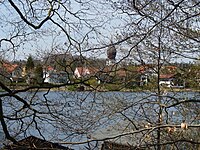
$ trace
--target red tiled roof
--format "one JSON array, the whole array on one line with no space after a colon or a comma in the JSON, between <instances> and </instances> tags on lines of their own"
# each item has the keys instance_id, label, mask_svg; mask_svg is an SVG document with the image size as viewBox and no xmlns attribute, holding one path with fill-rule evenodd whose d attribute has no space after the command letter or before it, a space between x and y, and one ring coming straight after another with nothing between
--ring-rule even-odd
<instances>
[{"instance_id":1,"label":"red tiled roof","mask_svg":"<svg viewBox=\"0 0 200 150\"><path fill-rule=\"evenodd\" d=\"M167 69L174 70L178 68L175 66L166 66Z\"/></svg>"},{"instance_id":2,"label":"red tiled roof","mask_svg":"<svg viewBox=\"0 0 200 150\"><path fill-rule=\"evenodd\" d=\"M54 68L50 66L49 65L46 69L48 70L46 71L50 71L54 70Z\"/></svg>"},{"instance_id":3,"label":"red tiled roof","mask_svg":"<svg viewBox=\"0 0 200 150\"><path fill-rule=\"evenodd\" d=\"M160 79L169 79L175 76L174 75L174 74L161 74L160 77Z\"/></svg>"},{"instance_id":4,"label":"red tiled roof","mask_svg":"<svg viewBox=\"0 0 200 150\"><path fill-rule=\"evenodd\" d=\"M137 72L141 72L142 73L146 71L148 69L152 68L154 66L150 65L146 64L147 65L138 66L137 68Z\"/></svg>"},{"instance_id":5,"label":"red tiled roof","mask_svg":"<svg viewBox=\"0 0 200 150\"><path fill-rule=\"evenodd\" d=\"M143 66L141 66L137 68L137 71L140 72L144 72L146 68Z\"/></svg>"},{"instance_id":6,"label":"red tiled roof","mask_svg":"<svg viewBox=\"0 0 200 150\"><path fill-rule=\"evenodd\" d=\"M2 65L6 72L7 71L8 73L12 73L18 66L17 64L13 64L3 63L3 65Z\"/></svg>"}]
</instances>

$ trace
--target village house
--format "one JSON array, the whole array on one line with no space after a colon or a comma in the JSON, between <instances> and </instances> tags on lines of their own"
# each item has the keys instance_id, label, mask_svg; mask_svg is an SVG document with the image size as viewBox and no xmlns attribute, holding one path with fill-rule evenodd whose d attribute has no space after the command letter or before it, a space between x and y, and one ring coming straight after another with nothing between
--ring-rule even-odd
<instances>
[{"instance_id":1,"label":"village house","mask_svg":"<svg viewBox=\"0 0 200 150\"><path fill-rule=\"evenodd\" d=\"M69 76L67 72L61 71L56 71L53 67L49 66L43 69L43 77L44 83L50 83L55 84L68 83L69 81Z\"/></svg>"},{"instance_id":2,"label":"village house","mask_svg":"<svg viewBox=\"0 0 200 150\"><path fill-rule=\"evenodd\" d=\"M96 74L99 70L97 68L91 67L77 67L74 72L74 76L77 78L81 78L91 76Z\"/></svg>"},{"instance_id":3,"label":"village house","mask_svg":"<svg viewBox=\"0 0 200 150\"><path fill-rule=\"evenodd\" d=\"M145 65L141 66L137 66L134 70L129 70L126 68L119 68L116 66L107 66L103 68L87 67L76 67L73 75L74 75L75 78L82 78L95 77L98 83L113 83L117 81L120 81L126 83L132 82L132 86L141 86L148 85L148 83L151 79L156 77L158 75L155 73L156 67L155 69L153 65ZM160 76L160 80L159 84L168 87L176 86L180 87L184 85L184 84L181 80L180 82L180 77L175 73L177 68L176 66L167 66L163 67L162 71L166 72L166 74L161 74ZM44 81L50 83L59 83L61 82L56 80L59 79L60 73L55 71L56 70L52 70L52 68L48 68L45 74ZM131 87L131 84L127 84L130 85Z\"/></svg>"},{"instance_id":4,"label":"village house","mask_svg":"<svg viewBox=\"0 0 200 150\"><path fill-rule=\"evenodd\" d=\"M105 68L99 71L98 76L99 81L105 83L113 82L117 81L126 82L127 78L127 74L128 75L125 69L124 68L116 69L116 70L113 68L107 68L109 67Z\"/></svg>"},{"instance_id":5,"label":"village house","mask_svg":"<svg viewBox=\"0 0 200 150\"><path fill-rule=\"evenodd\" d=\"M150 64L148 65L142 65L137 67L136 72L138 74L139 82L139 86L147 85L151 78L155 77L157 75L155 70L156 70L154 65Z\"/></svg>"},{"instance_id":6,"label":"village house","mask_svg":"<svg viewBox=\"0 0 200 150\"><path fill-rule=\"evenodd\" d=\"M160 70L162 74L160 75L160 79L159 84L167 87L178 86L185 84L182 82L180 82L180 78L178 73L177 75L177 67L175 66L169 65L167 66L162 66L161 70ZM148 84L148 82L152 82L150 80L156 77L157 79L157 74L156 72L157 68L153 65L148 64L150 65L146 65L138 66L137 69L137 73L139 74L140 78L140 84L138 85L142 86Z\"/></svg>"},{"instance_id":7,"label":"village house","mask_svg":"<svg viewBox=\"0 0 200 150\"><path fill-rule=\"evenodd\" d=\"M100 83L107 83L117 81L126 81L127 74L125 69L122 68L118 69L116 67L110 66L108 66L103 68L87 67L77 67L74 72L74 77L77 78L78 78L95 77L99 84Z\"/></svg>"},{"instance_id":8,"label":"village house","mask_svg":"<svg viewBox=\"0 0 200 150\"><path fill-rule=\"evenodd\" d=\"M177 87L181 88L185 87L185 82L181 79L181 75L177 73L175 74L161 74L160 77L159 85L169 87Z\"/></svg>"},{"instance_id":9,"label":"village house","mask_svg":"<svg viewBox=\"0 0 200 150\"><path fill-rule=\"evenodd\" d=\"M174 86L174 82L175 78L174 80L174 74L161 74L160 77L159 85L163 86L170 87Z\"/></svg>"},{"instance_id":10,"label":"village house","mask_svg":"<svg viewBox=\"0 0 200 150\"><path fill-rule=\"evenodd\" d=\"M5 63L3 63L2 66L1 71L1 75L13 82L20 82L24 79L23 78L22 74L23 70L21 66L17 64Z\"/></svg>"}]
</instances>

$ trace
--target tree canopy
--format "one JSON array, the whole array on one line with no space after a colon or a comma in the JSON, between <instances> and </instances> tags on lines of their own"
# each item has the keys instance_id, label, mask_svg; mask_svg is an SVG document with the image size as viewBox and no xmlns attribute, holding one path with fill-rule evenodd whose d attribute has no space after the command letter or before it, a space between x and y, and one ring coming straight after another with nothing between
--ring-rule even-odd
<instances>
[{"instance_id":1,"label":"tree canopy","mask_svg":"<svg viewBox=\"0 0 200 150\"><path fill-rule=\"evenodd\" d=\"M33 71L34 67L35 67L34 62L32 56L29 56L26 63L26 69L29 73L29 71Z\"/></svg>"}]
</instances>

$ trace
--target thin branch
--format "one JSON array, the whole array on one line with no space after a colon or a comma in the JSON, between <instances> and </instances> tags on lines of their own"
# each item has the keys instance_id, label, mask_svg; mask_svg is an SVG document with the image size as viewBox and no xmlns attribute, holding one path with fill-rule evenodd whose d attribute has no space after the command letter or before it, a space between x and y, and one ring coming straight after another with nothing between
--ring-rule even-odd
<instances>
[{"instance_id":1,"label":"thin branch","mask_svg":"<svg viewBox=\"0 0 200 150\"><path fill-rule=\"evenodd\" d=\"M48 14L46 18L41 21L38 25L35 25L26 19L20 10L15 4L12 0L8 0L11 5L16 11L24 22L30 26L35 29L38 29L42 27L44 23L48 21L50 18L50 17Z\"/></svg>"},{"instance_id":2,"label":"thin branch","mask_svg":"<svg viewBox=\"0 0 200 150\"><path fill-rule=\"evenodd\" d=\"M180 125L176 125L164 124L166 125L154 126L156 127L143 128L139 130L137 130L130 132L125 133L114 136L109 137L100 139L93 139L85 141L79 142L57 142L55 143L64 144L73 144L71 145L85 144L89 142L99 141L103 141L115 139L119 138L124 136L131 135L143 132L143 131L147 131L151 130L151 131L155 130L159 128L163 128L172 127L181 128L181 126ZM200 127L200 123L199 125L190 125L187 127L192 128L198 128Z\"/></svg>"}]
</instances>

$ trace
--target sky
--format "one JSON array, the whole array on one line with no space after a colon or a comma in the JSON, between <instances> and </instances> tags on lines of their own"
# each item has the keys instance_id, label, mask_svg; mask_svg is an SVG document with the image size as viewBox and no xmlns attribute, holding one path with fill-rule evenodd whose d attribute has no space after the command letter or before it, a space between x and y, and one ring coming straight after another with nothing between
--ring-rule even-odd
<instances>
[{"instance_id":1,"label":"sky","mask_svg":"<svg viewBox=\"0 0 200 150\"><path fill-rule=\"evenodd\" d=\"M16 45L13 50L12 43L5 41L1 41L1 48L0 52L2 56L9 60L16 59L26 59L30 55L37 57L41 57L46 53L52 53L52 49L54 49L54 52L62 53L63 51L67 51L78 54L80 52L72 49L77 49L76 45L73 47L68 48L69 41L67 39L66 35L59 29L49 21L44 24L41 28L42 29L34 30L29 26L23 24L25 23L20 23L21 26L17 26L17 24L20 19L19 15L14 11L8 3L3 3L5 4L0 4L1 9L0 10L1 27L0 32L2 38L9 39L13 36L18 35L20 36L17 38L12 38L12 42ZM123 23L117 15L117 12L113 12L112 8L108 5L97 0L94 0L92 4L91 3L79 4L72 1L67 7L70 7L72 12L77 14L77 16L70 14L70 13L66 15L62 10L59 13L67 18L68 25L66 24L67 25L62 24L65 28L69 35L78 41L81 42L86 34L89 33L87 37L89 40L81 45L81 51L102 45L109 44L111 39L113 40L113 36L118 32L119 28ZM91 56L98 55L96 56L106 57L105 54L106 49L102 49L102 50L90 52L83 55ZM89 24L95 27L92 31ZM76 18L86 18L86 20L80 20ZM84 17L82 13L78 12L82 10L85 15ZM54 20L58 20L58 17L53 17ZM26 37L22 35L27 34ZM69 28L68 26L69 24L71 27Z\"/></svg>"},{"instance_id":2,"label":"sky","mask_svg":"<svg viewBox=\"0 0 200 150\"><path fill-rule=\"evenodd\" d=\"M85 4L78 3L72 0L71 3L67 4L66 7L71 9L71 13L64 13L62 9L59 10L59 15L64 16L65 20L68 24L62 24L57 16L52 18L65 28L67 32L72 38L77 40L81 45L81 46L76 43L72 41L74 45L69 47L69 42L66 35L56 26L49 21L44 24L40 29L36 30L25 24L21 22L19 23L20 18L18 14L13 10L8 2L0 3L0 34L2 39L9 39L12 37L17 35L18 38L15 37L11 39L15 46L13 50L12 43L4 40L1 43L0 52L1 56L7 58L5 59L14 60L27 59L30 54L37 58L41 58L50 53L58 53L69 52L73 54L82 54L88 57L97 57L106 58L106 52L107 48L97 49L87 52L83 53L89 49L98 47L102 47L118 40L115 35L120 35L122 31L127 27L123 26L130 21L126 14L121 14L123 13L112 8L114 7L108 3L110 2L106 0L101 1L97 0L93 0L92 3L83 3ZM128 54L127 50L131 48L131 45L123 44L115 46L118 50L117 57L117 61ZM190 59L179 60L180 61L190 62ZM57 4L55 8L59 7ZM46 15L47 11L43 13ZM83 20L84 17L87 20ZM47 6L43 6L44 8Z\"/></svg>"}]
</instances>

